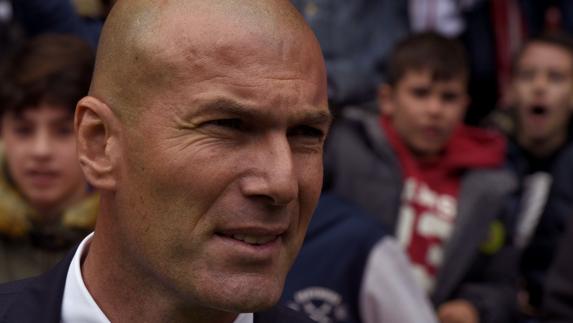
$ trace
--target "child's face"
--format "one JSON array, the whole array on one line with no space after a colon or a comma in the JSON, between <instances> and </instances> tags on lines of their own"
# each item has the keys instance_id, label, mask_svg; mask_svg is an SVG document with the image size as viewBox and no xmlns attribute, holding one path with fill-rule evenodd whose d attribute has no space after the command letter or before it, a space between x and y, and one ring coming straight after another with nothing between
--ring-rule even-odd
<instances>
[{"instance_id":1,"label":"child's face","mask_svg":"<svg viewBox=\"0 0 573 323\"><path fill-rule=\"evenodd\" d=\"M561 136L566 133L569 122L573 100L573 58L566 50L554 45L539 43L532 43L526 48L517 64L513 84L513 97L518 117L519 135L529 140L547 140L554 136Z\"/></svg>"},{"instance_id":2,"label":"child's face","mask_svg":"<svg viewBox=\"0 0 573 323\"><path fill-rule=\"evenodd\" d=\"M468 102L465 79L461 77L446 81L433 81L429 70L409 71L392 87L387 87L382 90L382 112L390 116L392 124L411 151L420 158L431 158L437 156L445 147L455 127L462 121Z\"/></svg>"},{"instance_id":3,"label":"child's face","mask_svg":"<svg viewBox=\"0 0 573 323\"><path fill-rule=\"evenodd\" d=\"M2 117L1 135L3 140L6 160L10 174L19 190L27 201L36 209L46 212L59 211L81 198L85 194L86 184L76 156L76 146L73 128L73 117L68 109L43 104L38 107L27 109L19 116L9 112Z\"/></svg>"}]
</instances>

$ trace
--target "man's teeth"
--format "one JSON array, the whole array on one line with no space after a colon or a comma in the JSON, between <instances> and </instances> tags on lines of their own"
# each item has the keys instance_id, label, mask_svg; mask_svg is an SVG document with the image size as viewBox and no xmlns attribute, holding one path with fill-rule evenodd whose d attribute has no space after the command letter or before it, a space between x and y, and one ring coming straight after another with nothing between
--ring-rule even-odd
<instances>
[{"instance_id":1,"label":"man's teeth","mask_svg":"<svg viewBox=\"0 0 573 323\"><path fill-rule=\"evenodd\" d=\"M239 240L248 243L248 244L259 245L267 243L276 239L277 236L256 236L244 234L237 234L232 236L233 239Z\"/></svg>"}]
</instances>

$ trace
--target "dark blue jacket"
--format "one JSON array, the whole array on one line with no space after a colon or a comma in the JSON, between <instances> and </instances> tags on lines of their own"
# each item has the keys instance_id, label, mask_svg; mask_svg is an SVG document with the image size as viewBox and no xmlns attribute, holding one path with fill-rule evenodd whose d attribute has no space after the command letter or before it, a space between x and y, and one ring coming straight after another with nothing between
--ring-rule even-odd
<instances>
[{"instance_id":1,"label":"dark blue jacket","mask_svg":"<svg viewBox=\"0 0 573 323\"><path fill-rule=\"evenodd\" d=\"M555 260L548 272L545 287L543 308L544 316L543 323L564 323L573 322L573 257L571 257L571 247L573 244L573 216L568 221L568 228L564 235L556 254Z\"/></svg>"},{"instance_id":2,"label":"dark blue jacket","mask_svg":"<svg viewBox=\"0 0 573 323\"><path fill-rule=\"evenodd\" d=\"M523 251L520 263L520 270L529 293L531 305L538 307L542 304L542 290L544 285L546 273L553 261L560 241L564 233L567 221L573 214L573 166L573 144L569 144L548 160L545 166L552 178L548 197L540 218L529 243ZM531 167L523 151L513 142L509 147L508 154L508 165L522 183L525 176L531 171Z\"/></svg>"}]
</instances>

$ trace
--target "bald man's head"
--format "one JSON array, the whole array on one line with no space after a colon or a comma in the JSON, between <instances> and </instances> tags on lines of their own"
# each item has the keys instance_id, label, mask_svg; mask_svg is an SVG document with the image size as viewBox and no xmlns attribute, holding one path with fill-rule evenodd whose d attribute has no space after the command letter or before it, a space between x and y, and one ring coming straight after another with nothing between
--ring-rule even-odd
<instances>
[{"instance_id":1,"label":"bald man's head","mask_svg":"<svg viewBox=\"0 0 573 323\"><path fill-rule=\"evenodd\" d=\"M101 212L85 263L87 284L111 321L181 321L232 322L239 312L249 312L269 307L279 299L286 275L302 243L322 187L323 144L331 119L327 102L325 67L318 43L310 30L288 0L120 0L114 7L103 31L90 95L77 104L75 120L79 159L88 181L101 192Z\"/></svg>"},{"instance_id":2,"label":"bald man's head","mask_svg":"<svg viewBox=\"0 0 573 323\"><path fill-rule=\"evenodd\" d=\"M194 71L202 71L202 61L216 53L223 62L233 66L233 61L224 61L225 52L234 51L236 46L242 47L243 42L264 42L266 46L280 47L290 43L307 42L318 52L319 46L312 32L303 19L289 1L273 0L251 0L245 1L223 0L122 0L115 5L106 22L102 31L96 62L94 77L89 94L107 103L119 117L125 120L133 120L145 103L146 96L151 92L158 91L178 83L193 80Z\"/></svg>"}]
</instances>

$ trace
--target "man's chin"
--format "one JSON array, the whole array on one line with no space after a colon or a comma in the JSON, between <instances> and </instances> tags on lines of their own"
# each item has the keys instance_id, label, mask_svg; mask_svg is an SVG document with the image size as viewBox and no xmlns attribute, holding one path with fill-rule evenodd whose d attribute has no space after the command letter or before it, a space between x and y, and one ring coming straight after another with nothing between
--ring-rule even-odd
<instances>
[{"instance_id":1,"label":"man's chin","mask_svg":"<svg viewBox=\"0 0 573 323\"><path fill-rule=\"evenodd\" d=\"M252 313L262 311L268 309L273 306L279 301L279 297L265 298L260 298L254 297L250 300L243 299L237 302L233 302L233 300L229 300L226 306L228 311L231 311L237 313Z\"/></svg>"},{"instance_id":2,"label":"man's chin","mask_svg":"<svg viewBox=\"0 0 573 323\"><path fill-rule=\"evenodd\" d=\"M238 313L246 313L255 312L267 309L275 305L279 300L282 293L283 285L279 284L274 280L271 284L267 281L254 281L239 288L234 287L219 291L213 291L217 298L212 300L211 304L223 311Z\"/></svg>"}]
</instances>

